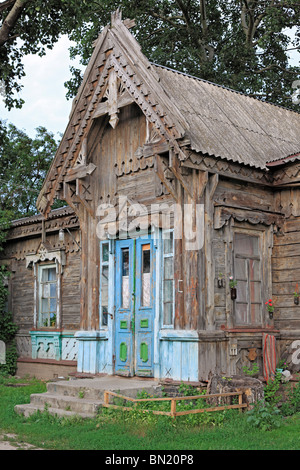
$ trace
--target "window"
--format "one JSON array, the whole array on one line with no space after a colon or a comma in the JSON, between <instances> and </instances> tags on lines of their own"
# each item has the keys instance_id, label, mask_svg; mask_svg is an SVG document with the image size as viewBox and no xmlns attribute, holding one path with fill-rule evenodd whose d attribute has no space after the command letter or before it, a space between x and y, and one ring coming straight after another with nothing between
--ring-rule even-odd
<instances>
[{"instance_id":1,"label":"window","mask_svg":"<svg viewBox=\"0 0 300 470\"><path fill-rule=\"evenodd\" d=\"M102 242L100 246L100 305L100 320L102 326L108 326L108 300L109 278L109 242Z\"/></svg>"},{"instance_id":2,"label":"window","mask_svg":"<svg viewBox=\"0 0 300 470\"><path fill-rule=\"evenodd\" d=\"M235 325L260 325L262 322L262 297L261 293L262 283L260 248L260 237L243 233L235 233L234 238L234 274L237 281L237 297L235 303Z\"/></svg>"},{"instance_id":3,"label":"window","mask_svg":"<svg viewBox=\"0 0 300 470\"><path fill-rule=\"evenodd\" d=\"M38 327L56 327L57 305L57 286L56 265L48 265L46 266L39 266L39 278L40 286L39 293L40 291L39 300L39 314Z\"/></svg>"},{"instance_id":4,"label":"window","mask_svg":"<svg viewBox=\"0 0 300 470\"><path fill-rule=\"evenodd\" d=\"M173 326L174 312L175 308L174 283L174 239L172 231L168 231L163 233L163 326Z\"/></svg>"}]
</instances>

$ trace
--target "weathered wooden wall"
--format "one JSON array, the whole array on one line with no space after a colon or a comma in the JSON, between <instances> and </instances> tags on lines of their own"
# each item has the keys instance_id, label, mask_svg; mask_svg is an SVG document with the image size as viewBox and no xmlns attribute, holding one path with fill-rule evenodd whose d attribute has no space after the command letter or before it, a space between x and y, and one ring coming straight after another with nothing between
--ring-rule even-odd
<instances>
[{"instance_id":1,"label":"weathered wooden wall","mask_svg":"<svg viewBox=\"0 0 300 470\"><path fill-rule=\"evenodd\" d=\"M32 269L26 267L26 256L37 251L41 242L42 226L41 221L32 220L31 224L19 222L9 233L2 261L6 264L11 272L9 280L9 308L12 312L14 321L18 326L17 341L19 356L31 357L31 344L29 331L34 328L34 273ZM46 239L55 249L64 248L66 255L66 263L62 277L61 296L62 302L62 313L61 328L65 331L75 332L79 328L80 320L80 292L79 288L80 280L80 251L77 243L80 244L80 233L77 227L71 226L69 217L60 219L58 225L54 220L48 221ZM64 242L59 242L58 229L65 226L70 225L72 237L66 230Z\"/></svg>"},{"instance_id":2,"label":"weathered wooden wall","mask_svg":"<svg viewBox=\"0 0 300 470\"><path fill-rule=\"evenodd\" d=\"M276 200L278 205L284 213L286 217L285 223L280 231L275 234L272 261L273 285L273 297L275 308L275 323L278 329L300 330L299 314L300 305L295 305L293 295L297 287L300 289L300 208L299 204L300 192L300 188L293 188L295 189L283 190L278 193Z\"/></svg>"}]
</instances>

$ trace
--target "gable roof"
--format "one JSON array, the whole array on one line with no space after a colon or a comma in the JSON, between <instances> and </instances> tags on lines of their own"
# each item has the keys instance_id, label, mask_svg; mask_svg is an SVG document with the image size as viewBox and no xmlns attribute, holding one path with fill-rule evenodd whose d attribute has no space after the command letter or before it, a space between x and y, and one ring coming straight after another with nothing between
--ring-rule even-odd
<instances>
[{"instance_id":1,"label":"gable roof","mask_svg":"<svg viewBox=\"0 0 300 470\"><path fill-rule=\"evenodd\" d=\"M181 161L188 157L181 149L180 142L185 138L189 139L191 150L216 157L262 169L267 169L267 162L300 152L300 114L271 104L262 102L234 91L176 71L150 63L143 54L139 45L122 21L118 11L112 17L111 25L104 28L95 44L94 50L77 95L73 102L68 125L46 178L37 202L37 207L44 215L48 213L68 170L75 162L99 104L103 98L110 73L114 71L133 101L138 104L148 120L153 124L174 150Z\"/></svg>"},{"instance_id":2,"label":"gable roof","mask_svg":"<svg viewBox=\"0 0 300 470\"><path fill-rule=\"evenodd\" d=\"M159 66L155 69L160 77L163 87L168 91L172 90L171 98L177 105L188 123L192 150L206 154L264 169L267 162L273 161L300 151L300 114L273 104L261 101L243 94L191 76Z\"/></svg>"}]
</instances>

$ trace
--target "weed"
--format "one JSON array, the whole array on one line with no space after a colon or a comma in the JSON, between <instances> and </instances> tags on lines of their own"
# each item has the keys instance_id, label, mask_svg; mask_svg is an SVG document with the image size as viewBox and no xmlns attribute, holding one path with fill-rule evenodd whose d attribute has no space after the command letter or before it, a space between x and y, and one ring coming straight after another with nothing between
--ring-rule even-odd
<instances>
[{"instance_id":1,"label":"weed","mask_svg":"<svg viewBox=\"0 0 300 470\"><path fill-rule=\"evenodd\" d=\"M259 372L259 365L258 367L257 363L253 363L252 369L250 369L246 366L243 367L243 371L245 375L252 376L257 375Z\"/></svg>"},{"instance_id":2,"label":"weed","mask_svg":"<svg viewBox=\"0 0 300 470\"><path fill-rule=\"evenodd\" d=\"M277 371L273 380L271 378L267 383L267 384L264 388L264 395L266 402L273 405L277 405L281 399L282 398L280 394L278 394L279 389L281 382L281 372Z\"/></svg>"},{"instance_id":3,"label":"weed","mask_svg":"<svg viewBox=\"0 0 300 470\"><path fill-rule=\"evenodd\" d=\"M263 431L270 431L270 430L280 426L282 423L282 416L279 409L273 404L266 402L261 401L256 403L252 410L247 411L247 421L250 425Z\"/></svg>"}]
</instances>

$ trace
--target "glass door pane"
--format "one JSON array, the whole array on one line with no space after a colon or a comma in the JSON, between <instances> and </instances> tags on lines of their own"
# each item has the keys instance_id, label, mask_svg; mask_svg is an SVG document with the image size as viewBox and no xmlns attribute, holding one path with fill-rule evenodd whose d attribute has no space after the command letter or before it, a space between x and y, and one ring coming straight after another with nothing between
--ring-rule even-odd
<instances>
[{"instance_id":1,"label":"glass door pane","mask_svg":"<svg viewBox=\"0 0 300 470\"><path fill-rule=\"evenodd\" d=\"M150 297L151 288L150 284L151 270L151 259L150 244L147 244L142 246L142 300L141 305L147 307L148 305L149 307L151 302Z\"/></svg>"},{"instance_id":2,"label":"glass door pane","mask_svg":"<svg viewBox=\"0 0 300 470\"><path fill-rule=\"evenodd\" d=\"M130 296L129 275L129 249L127 248L123 248L122 251L122 302L121 304L123 308L129 308L130 304Z\"/></svg>"}]
</instances>

